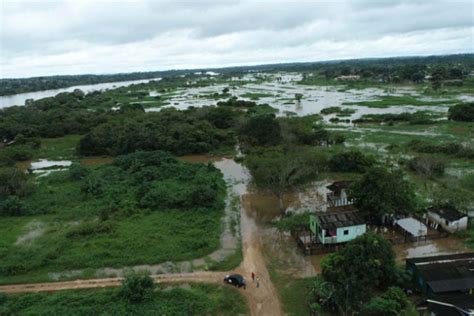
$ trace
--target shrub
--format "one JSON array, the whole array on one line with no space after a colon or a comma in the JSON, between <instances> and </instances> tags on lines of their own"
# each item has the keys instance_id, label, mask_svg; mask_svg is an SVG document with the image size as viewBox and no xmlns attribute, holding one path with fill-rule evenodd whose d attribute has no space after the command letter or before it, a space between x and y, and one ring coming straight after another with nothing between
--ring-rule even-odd
<instances>
[{"instance_id":1,"label":"shrub","mask_svg":"<svg viewBox=\"0 0 474 316\"><path fill-rule=\"evenodd\" d=\"M8 167L4 168L0 168L0 197L7 197L11 195L15 195L21 197L25 196L31 193L32 187L28 180L28 176L23 172L14 167Z\"/></svg>"},{"instance_id":2,"label":"shrub","mask_svg":"<svg viewBox=\"0 0 474 316\"><path fill-rule=\"evenodd\" d=\"M88 169L80 164L78 163L73 163L69 168L69 175L72 180L81 180L86 177L89 173Z\"/></svg>"},{"instance_id":3,"label":"shrub","mask_svg":"<svg viewBox=\"0 0 474 316\"><path fill-rule=\"evenodd\" d=\"M448 119L456 121L474 122L474 102L470 102L472 103L458 104L452 107L448 110Z\"/></svg>"},{"instance_id":4,"label":"shrub","mask_svg":"<svg viewBox=\"0 0 474 316\"><path fill-rule=\"evenodd\" d=\"M20 199L19 197L15 196L10 196L5 199L1 200L0 201L0 216L21 216L28 215L28 213L24 204Z\"/></svg>"},{"instance_id":5,"label":"shrub","mask_svg":"<svg viewBox=\"0 0 474 316\"><path fill-rule=\"evenodd\" d=\"M78 238L95 235L103 234L107 234L112 232L114 228L111 222L96 222L88 221L90 222L85 222L73 227L67 231L66 236L68 238Z\"/></svg>"},{"instance_id":6,"label":"shrub","mask_svg":"<svg viewBox=\"0 0 474 316\"><path fill-rule=\"evenodd\" d=\"M415 157L409 161L408 165L409 169L423 176L428 177L443 176L446 165L444 161L439 159L428 157Z\"/></svg>"},{"instance_id":7,"label":"shrub","mask_svg":"<svg viewBox=\"0 0 474 316\"><path fill-rule=\"evenodd\" d=\"M149 275L131 274L126 277L123 281L120 291L120 295L131 303L139 303L151 297L155 286L153 279Z\"/></svg>"},{"instance_id":8,"label":"shrub","mask_svg":"<svg viewBox=\"0 0 474 316\"><path fill-rule=\"evenodd\" d=\"M362 173L375 164L375 158L371 156L364 154L358 151L350 151L341 153L332 156L329 161L329 166L331 171L338 172L355 172Z\"/></svg>"}]
</instances>

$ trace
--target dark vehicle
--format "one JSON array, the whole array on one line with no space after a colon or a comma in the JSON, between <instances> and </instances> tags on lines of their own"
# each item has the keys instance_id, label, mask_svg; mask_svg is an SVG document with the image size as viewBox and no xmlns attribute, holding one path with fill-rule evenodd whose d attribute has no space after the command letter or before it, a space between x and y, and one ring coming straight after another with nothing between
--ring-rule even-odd
<instances>
[{"instance_id":1,"label":"dark vehicle","mask_svg":"<svg viewBox=\"0 0 474 316\"><path fill-rule=\"evenodd\" d=\"M245 279L242 275L238 274L234 274L230 275L226 275L224 279L224 283L231 284L239 288L243 287L245 290L246 286Z\"/></svg>"}]
</instances>

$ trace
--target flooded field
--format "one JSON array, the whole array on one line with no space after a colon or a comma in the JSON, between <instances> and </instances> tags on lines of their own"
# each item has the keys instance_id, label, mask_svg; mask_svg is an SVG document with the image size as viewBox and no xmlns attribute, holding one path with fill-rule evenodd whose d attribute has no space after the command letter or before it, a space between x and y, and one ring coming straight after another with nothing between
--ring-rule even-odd
<instances>
[{"instance_id":1,"label":"flooded field","mask_svg":"<svg viewBox=\"0 0 474 316\"><path fill-rule=\"evenodd\" d=\"M380 88L348 89L343 86L306 86L297 83L301 78L301 74L281 73L267 76L264 83L250 83L232 86L232 80L227 84L218 84L197 88L179 89L168 99L169 104L164 107L174 107L182 110L191 107L198 107L214 105L219 101L214 98L206 97L221 93L224 88L230 87L230 95L246 100L251 100L261 104L266 103L279 110L278 115L286 115L286 113L293 113L297 115L318 114L322 109L336 106L345 109L355 110L355 112L342 119L355 120L366 114L383 114L390 113L397 114L406 112L427 111L432 111L437 113L446 114L449 105L458 101L469 99L471 96L464 95L458 96L456 100L427 97L423 97L412 87L395 87L389 90ZM375 101L387 96L395 97L408 96L415 97L427 103L427 105L401 105L378 108L359 105L349 105L345 103L354 103L368 101ZM429 105L433 100L440 101L445 101L447 105ZM323 117L327 122L336 115L330 114ZM160 111L162 107L156 108L150 107L145 111ZM300 101L296 101L295 94L304 95ZM158 95L157 91L151 91L150 96Z\"/></svg>"}]
</instances>

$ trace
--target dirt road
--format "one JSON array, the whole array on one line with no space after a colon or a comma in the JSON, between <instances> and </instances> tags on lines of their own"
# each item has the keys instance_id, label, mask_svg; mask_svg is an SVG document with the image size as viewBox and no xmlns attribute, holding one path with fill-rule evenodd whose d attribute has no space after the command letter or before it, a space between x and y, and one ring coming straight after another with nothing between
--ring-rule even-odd
<instances>
[{"instance_id":1,"label":"dirt road","mask_svg":"<svg viewBox=\"0 0 474 316\"><path fill-rule=\"evenodd\" d=\"M278 316L283 314L277 292L270 278L261 250L262 242L257 221L252 215L249 208L242 198L247 192L247 184L250 178L246 169L231 159L222 159L214 164L223 172L226 179L231 179L232 187L232 193L241 197L241 230L243 261L237 269L227 272L200 272L151 275L156 283L175 283L198 282L221 284L225 275L231 273L240 273L247 279L247 288L239 290L245 298L249 307L249 311L251 316L264 315ZM90 279L83 279L71 281L12 285L0 286L0 292L9 293L42 292L65 290L88 289L120 286L123 279L121 276L112 278ZM250 276L253 271L259 278L259 289L252 281Z\"/></svg>"}]
</instances>

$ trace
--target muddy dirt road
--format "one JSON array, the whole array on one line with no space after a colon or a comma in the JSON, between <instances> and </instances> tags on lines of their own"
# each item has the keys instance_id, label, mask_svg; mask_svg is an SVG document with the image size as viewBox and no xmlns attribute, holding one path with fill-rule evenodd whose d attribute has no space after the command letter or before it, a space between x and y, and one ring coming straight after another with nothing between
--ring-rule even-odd
<instances>
[{"instance_id":1,"label":"muddy dirt road","mask_svg":"<svg viewBox=\"0 0 474 316\"><path fill-rule=\"evenodd\" d=\"M283 314L277 292L271 281L262 252L262 242L257 220L246 203L241 203L241 230L243 261L239 267L233 271L227 272L200 272L151 275L156 283L175 283L198 282L222 284L225 275L236 272L242 274L247 280L247 288L239 290L245 298L249 307L250 315L267 315L278 316ZM122 277L112 277L114 278L84 279L71 281L0 286L0 292L9 293L40 292L111 287L121 286ZM216 167L222 171L228 183L232 184L230 189L232 194L242 197L247 194L247 185L250 177L246 169L231 159L222 159L215 162ZM250 276L253 271L259 278L259 289L252 281Z\"/></svg>"}]
</instances>

